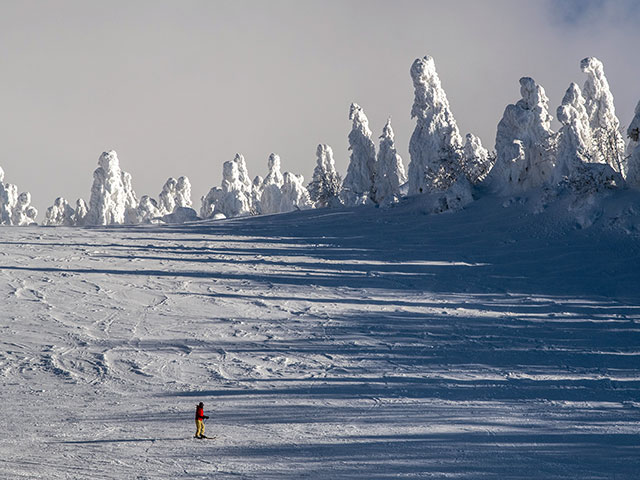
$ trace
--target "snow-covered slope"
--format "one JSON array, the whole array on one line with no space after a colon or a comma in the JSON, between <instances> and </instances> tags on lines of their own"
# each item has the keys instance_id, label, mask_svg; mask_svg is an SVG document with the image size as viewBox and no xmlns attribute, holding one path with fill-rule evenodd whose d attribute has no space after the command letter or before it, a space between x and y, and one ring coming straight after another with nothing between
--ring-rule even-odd
<instances>
[{"instance_id":1,"label":"snow-covered slope","mask_svg":"<svg viewBox=\"0 0 640 480\"><path fill-rule=\"evenodd\" d=\"M150 225L76 229L31 227L0 230L0 432L0 478L276 479L477 478L505 479L634 478L640 466L640 304L638 215L639 193L624 191L597 202L597 209L560 198L538 214L534 199L519 198L509 202L486 195L462 211L428 216L421 199L406 199L393 208L318 209L277 215L169 226ZM204 401L208 432L216 440L196 441L193 415L198 401ZM590 216L591 228L579 229L578 215Z\"/></svg>"}]
</instances>

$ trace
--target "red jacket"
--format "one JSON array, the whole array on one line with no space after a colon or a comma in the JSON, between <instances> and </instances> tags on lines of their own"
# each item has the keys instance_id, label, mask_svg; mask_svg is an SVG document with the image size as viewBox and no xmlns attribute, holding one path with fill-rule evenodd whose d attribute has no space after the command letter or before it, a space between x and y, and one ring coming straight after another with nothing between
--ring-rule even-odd
<instances>
[{"instance_id":1,"label":"red jacket","mask_svg":"<svg viewBox=\"0 0 640 480\"><path fill-rule=\"evenodd\" d=\"M196 414L195 416L196 420L203 420L204 418L204 416L203 407L197 406L196 410Z\"/></svg>"}]
</instances>

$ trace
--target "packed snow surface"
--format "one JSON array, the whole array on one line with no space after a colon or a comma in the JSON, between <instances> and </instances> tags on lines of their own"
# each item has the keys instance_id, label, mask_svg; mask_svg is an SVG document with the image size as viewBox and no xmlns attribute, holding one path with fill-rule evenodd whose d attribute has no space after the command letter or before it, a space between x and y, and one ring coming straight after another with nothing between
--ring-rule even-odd
<instances>
[{"instance_id":1,"label":"packed snow surface","mask_svg":"<svg viewBox=\"0 0 640 480\"><path fill-rule=\"evenodd\" d=\"M0 478L95 479L376 479L380 478L553 479L636 479L640 466L640 304L638 214L639 194L626 190L601 198L590 229L580 229L562 198L535 215L526 196L506 201L487 195L459 212L424 216L424 197L404 200L393 208L323 209L193 224L74 228L4 228L0 230L0 404ZM206 431L214 440L194 440L194 411L199 400L205 403Z\"/></svg>"}]
</instances>

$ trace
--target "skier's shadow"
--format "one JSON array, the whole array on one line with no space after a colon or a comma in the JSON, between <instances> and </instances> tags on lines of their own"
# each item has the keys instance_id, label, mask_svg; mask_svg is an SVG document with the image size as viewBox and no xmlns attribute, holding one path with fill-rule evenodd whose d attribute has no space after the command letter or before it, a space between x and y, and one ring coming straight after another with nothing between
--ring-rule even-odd
<instances>
[{"instance_id":1,"label":"skier's shadow","mask_svg":"<svg viewBox=\"0 0 640 480\"><path fill-rule=\"evenodd\" d=\"M146 442L151 442L174 441L181 440L185 439L176 437L174 438L138 438L116 439L83 440L65 441L61 441L49 442L47 443L66 444L72 445L77 444L92 444L115 443L123 443Z\"/></svg>"}]
</instances>

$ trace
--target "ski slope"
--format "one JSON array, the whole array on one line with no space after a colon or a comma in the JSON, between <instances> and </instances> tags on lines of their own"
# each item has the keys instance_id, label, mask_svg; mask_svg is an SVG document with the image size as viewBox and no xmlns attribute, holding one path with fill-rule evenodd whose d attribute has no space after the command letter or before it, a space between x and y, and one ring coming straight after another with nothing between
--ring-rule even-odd
<instances>
[{"instance_id":1,"label":"ski slope","mask_svg":"<svg viewBox=\"0 0 640 480\"><path fill-rule=\"evenodd\" d=\"M461 478L466 479L637 479L640 466L640 238L638 234L637 194L622 191L582 210L559 200L538 214L533 200L483 198L457 213L427 216L415 198L390 209L363 208L313 211L182 225L105 228L3 228L0 233L0 478L15 479L303 479ZM206 432L216 440L194 440L194 410L197 402L205 402Z\"/></svg>"}]
</instances>

